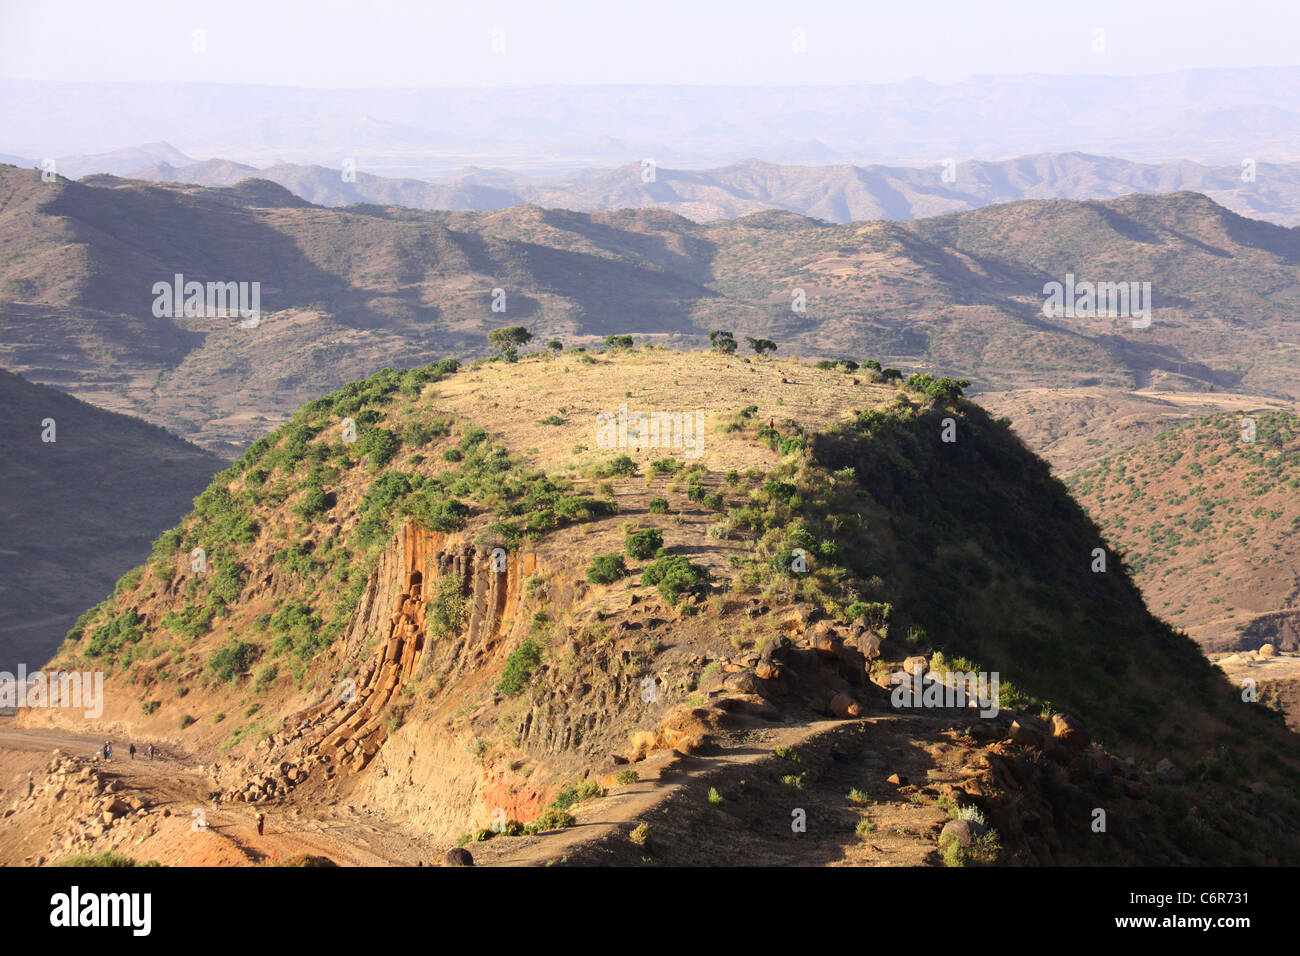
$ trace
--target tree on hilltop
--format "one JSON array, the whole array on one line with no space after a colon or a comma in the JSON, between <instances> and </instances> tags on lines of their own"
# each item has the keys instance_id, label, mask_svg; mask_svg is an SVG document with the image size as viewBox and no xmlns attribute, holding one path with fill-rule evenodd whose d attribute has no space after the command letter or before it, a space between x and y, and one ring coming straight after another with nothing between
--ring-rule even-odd
<instances>
[{"instance_id":1,"label":"tree on hilltop","mask_svg":"<svg viewBox=\"0 0 1300 956\"><path fill-rule=\"evenodd\" d=\"M506 361L513 362L517 360L519 347L531 341L532 335L524 326L509 326L495 329L490 331L487 337L489 342Z\"/></svg>"},{"instance_id":2,"label":"tree on hilltop","mask_svg":"<svg viewBox=\"0 0 1300 956\"><path fill-rule=\"evenodd\" d=\"M775 352L779 346L773 341L766 338L757 338L747 337L746 341L759 356Z\"/></svg>"},{"instance_id":3,"label":"tree on hilltop","mask_svg":"<svg viewBox=\"0 0 1300 956\"><path fill-rule=\"evenodd\" d=\"M734 335L731 331L723 330L716 330L710 333L710 341L712 350L728 354L736 353L737 345Z\"/></svg>"}]
</instances>

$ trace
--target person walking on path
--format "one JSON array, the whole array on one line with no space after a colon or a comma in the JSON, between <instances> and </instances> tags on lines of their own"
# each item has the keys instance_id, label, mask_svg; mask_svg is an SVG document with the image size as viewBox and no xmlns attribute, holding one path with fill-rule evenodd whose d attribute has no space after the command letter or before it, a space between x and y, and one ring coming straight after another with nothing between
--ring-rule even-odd
<instances>
[{"instance_id":1,"label":"person walking on path","mask_svg":"<svg viewBox=\"0 0 1300 956\"><path fill-rule=\"evenodd\" d=\"M264 831L265 814L260 811L256 815L257 831L259 836L263 835Z\"/></svg>"},{"instance_id":2,"label":"person walking on path","mask_svg":"<svg viewBox=\"0 0 1300 956\"><path fill-rule=\"evenodd\" d=\"M110 741L105 741L104 748L105 757L106 761L111 762L112 756L112 749Z\"/></svg>"},{"instance_id":3,"label":"person walking on path","mask_svg":"<svg viewBox=\"0 0 1300 956\"><path fill-rule=\"evenodd\" d=\"M154 746L151 742L147 747L147 751L148 758L152 761L154 758L155 750Z\"/></svg>"},{"instance_id":4,"label":"person walking on path","mask_svg":"<svg viewBox=\"0 0 1300 956\"><path fill-rule=\"evenodd\" d=\"M131 760L134 760L136 749L133 742L129 744L129 756Z\"/></svg>"}]
</instances>

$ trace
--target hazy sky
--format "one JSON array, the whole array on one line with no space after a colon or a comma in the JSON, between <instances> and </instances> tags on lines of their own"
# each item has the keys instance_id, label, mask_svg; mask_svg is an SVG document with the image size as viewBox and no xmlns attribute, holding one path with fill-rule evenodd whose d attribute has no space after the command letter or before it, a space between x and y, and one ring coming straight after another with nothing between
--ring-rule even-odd
<instances>
[{"instance_id":1,"label":"hazy sky","mask_svg":"<svg viewBox=\"0 0 1300 956\"><path fill-rule=\"evenodd\" d=\"M473 86L589 83L788 84L887 83L915 77L947 83L978 73L1155 73L1188 68L1292 65L1299 62L1300 0L1248 0L1240 4L1190 0L889 0L782 0L475 0L471 2L356 0L185 2L181 0L0 0L0 76L13 79L207 81L324 87ZM493 52L494 30L503 30L504 52ZM795 30L803 30L807 49L797 54Z\"/></svg>"}]
</instances>

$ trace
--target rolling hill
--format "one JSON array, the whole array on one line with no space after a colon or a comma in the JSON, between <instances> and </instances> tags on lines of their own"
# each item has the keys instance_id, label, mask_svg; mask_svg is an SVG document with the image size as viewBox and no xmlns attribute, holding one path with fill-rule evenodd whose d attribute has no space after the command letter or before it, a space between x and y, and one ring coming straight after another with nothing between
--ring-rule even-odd
<instances>
[{"instance_id":1,"label":"rolling hill","mask_svg":"<svg viewBox=\"0 0 1300 956\"><path fill-rule=\"evenodd\" d=\"M104 783L100 767L58 754L0 825L0 858L49 860L112 849L169 861L195 860L190 818L159 813L174 798L211 814L204 859L253 863L309 851L346 862L409 862L471 851L475 863L687 862L885 865L1105 863L1292 863L1300 858L1300 748L1272 708L1248 703L1188 638L1152 616L1093 522L1012 431L938 381L900 387L872 376L778 359L642 348L536 354L462 369L455 361L378 374L308 403L214 479L190 513L156 541L153 558L81 619L53 665L107 672L107 706L93 733L159 741L170 758L165 767L124 768L92 827L81 818ZM900 704L890 674L998 671L998 710ZM692 444L601 429L625 405L634 412L699 416ZM48 708L23 711L26 732L82 733L80 714ZM279 827L268 839L239 821L257 807ZM1112 558L1106 574L1090 571L1096 548ZM210 563L197 573L188 558L198 546Z\"/></svg>"},{"instance_id":2,"label":"rolling hill","mask_svg":"<svg viewBox=\"0 0 1300 956\"><path fill-rule=\"evenodd\" d=\"M221 459L157 427L86 404L54 388L32 384L0 368L0 401L6 412L0 434L0 487L4 487L3 541L0 545L0 669L11 674L20 662L30 671L39 669L85 607L109 594L122 574L148 554L151 541L191 507L193 496L204 488L221 465ZM45 424L53 420L52 435Z\"/></svg>"}]
</instances>

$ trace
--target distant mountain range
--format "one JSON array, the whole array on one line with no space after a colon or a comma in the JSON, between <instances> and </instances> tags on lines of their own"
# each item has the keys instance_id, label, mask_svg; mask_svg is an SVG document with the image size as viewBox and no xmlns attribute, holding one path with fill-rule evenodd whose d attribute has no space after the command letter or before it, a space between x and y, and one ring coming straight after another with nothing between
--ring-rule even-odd
<instances>
[{"instance_id":1,"label":"distant mountain range","mask_svg":"<svg viewBox=\"0 0 1300 956\"><path fill-rule=\"evenodd\" d=\"M169 140L191 156L227 158L260 167L281 162L338 167L346 157L375 175L423 178L446 175L471 164L545 174L639 162L646 158L675 169L714 168L755 156L777 164L939 164L947 157L997 159L1037 153L1076 151L1154 161L1182 158L1235 167L1245 158L1274 162L1300 160L1300 67L1194 70L1139 76L1073 75L982 75L943 85L920 80L878 85L762 87L728 86L561 86L419 89L318 89L210 83L101 83L0 80L0 152L38 158L118 149L124 145Z\"/></svg>"},{"instance_id":2,"label":"distant mountain range","mask_svg":"<svg viewBox=\"0 0 1300 956\"><path fill-rule=\"evenodd\" d=\"M162 160L126 173L131 179L230 187L249 177L270 180L312 203L334 207L363 203L449 210L492 210L527 204L583 211L647 208L667 209L699 222L738 217L768 209L781 209L836 223L876 219L909 220L1022 199L1108 199L1132 193L1165 193L1192 189L1243 215L1285 225L1300 225L1300 163L1213 168L1186 161L1150 164L1079 153L1034 155L996 162L973 161L923 168L896 166L786 166L748 160L705 171L650 167L637 163L606 170L593 169L545 179L499 170L468 169L454 175L428 181L377 176L358 170L346 177L341 169L280 163L262 169L222 159L176 165ZM120 172L123 164L116 153L105 164L104 172ZM87 169L87 161L78 157L74 169Z\"/></svg>"},{"instance_id":3,"label":"distant mountain range","mask_svg":"<svg viewBox=\"0 0 1300 956\"><path fill-rule=\"evenodd\" d=\"M778 341L783 356L876 358L909 371L933 369L970 378L976 390L1046 387L1094 387L1232 391L1294 400L1300 356L1300 231L1237 216L1200 194L1132 195L1104 202L1031 199L904 223L877 221L833 225L776 209L702 225L656 208L589 213L521 206L490 212L427 211L372 205L333 209L316 206L263 179L224 188L152 184L109 177L47 183L32 171L0 166L0 344L0 364L114 410L136 414L226 455L257 437L298 404L380 368L486 354L489 328L524 323L540 338L592 345L611 333L630 333L693 347L718 327ZM260 282L263 320L255 329L227 318L156 315L154 286L179 274L195 282ZM1151 283L1149 326L1134 328L1135 318L1045 316L1044 288L1071 276L1083 281ZM499 288L505 311L492 310Z\"/></svg>"}]
</instances>

